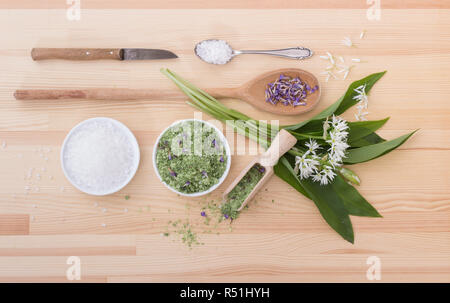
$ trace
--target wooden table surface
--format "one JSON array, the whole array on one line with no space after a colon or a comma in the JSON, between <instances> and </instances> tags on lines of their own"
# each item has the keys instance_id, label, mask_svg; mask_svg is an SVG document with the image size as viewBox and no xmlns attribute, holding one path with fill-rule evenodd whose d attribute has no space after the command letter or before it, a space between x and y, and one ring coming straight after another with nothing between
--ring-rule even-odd
<instances>
[{"instance_id":1,"label":"wooden table surface","mask_svg":"<svg viewBox=\"0 0 450 303\"><path fill-rule=\"evenodd\" d=\"M81 21L67 20L65 1L6 1L0 2L0 270L0 281L66 281L67 257L78 256L81 261L81 281L213 282L246 281L284 282L349 281L367 282L368 258L375 255L381 262L381 281L450 281L450 1L407 1L382 1L381 20L367 20L365 1L283 1L281 9L268 1L94 1L82 0ZM368 119L392 118L379 132L383 137L393 138L417 128L419 132L396 151L371 162L352 166L362 180L359 190L385 217L380 219L352 217L356 237L354 246L339 237L324 221L313 204L275 176L268 184L267 189L233 225L232 231L223 223L212 233L207 233L200 214L205 198L187 199L174 194L157 181L150 154L157 135L174 120L194 117L194 110L185 104L185 98L167 98L176 88L158 70L166 66L203 88L237 86L258 74L278 68L299 67L315 73L323 84L321 104L312 113L296 117L280 117L258 111L237 100L224 100L226 104L258 119L279 120L281 124L296 122L312 116L339 98L351 81L382 70L389 71L371 92ZM60 167L59 150L65 135L78 121L97 116L107 116L124 122L135 134L140 144L142 159L138 172L130 184L117 194L105 197L88 196L74 189L64 177ZM180 56L175 60L136 62L69 62L59 61L33 62L29 55L32 47L145 47L170 49ZM19 88L76 88L81 87L154 88L162 91L159 99L141 101L14 101L13 92ZM269 57L241 56L224 66L213 66L202 62L192 53L195 43L206 38L224 38L236 49L273 49L303 45L313 49L317 56L302 62ZM326 50L349 59L361 58L364 62L356 63L347 80L331 80L326 84L321 73L328 63L319 58ZM190 249L174 236L162 237L169 220L188 219L204 244ZM233 156L230 174L225 183L207 200L217 200L224 189L246 164L250 156ZM340 43L345 36L351 37L357 46L349 48ZM353 119L354 108L346 113L345 118ZM360 41L359 34L364 28L367 35Z\"/></svg>"}]
</instances>

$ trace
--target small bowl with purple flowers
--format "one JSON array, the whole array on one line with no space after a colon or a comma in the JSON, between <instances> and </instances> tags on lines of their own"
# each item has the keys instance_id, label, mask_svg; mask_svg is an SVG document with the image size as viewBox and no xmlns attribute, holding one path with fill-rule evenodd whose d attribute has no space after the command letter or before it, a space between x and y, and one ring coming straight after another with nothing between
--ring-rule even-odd
<instances>
[{"instance_id":1,"label":"small bowl with purple flowers","mask_svg":"<svg viewBox=\"0 0 450 303\"><path fill-rule=\"evenodd\" d=\"M153 153L153 165L157 176L164 185L174 192L180 195L193 197L205 195L216 189L224 181L228 174L231 163L231 154L229 145L223 133L215 126L208 122L196 119L188 119L177 121L169 126L159 135L154 146Z\"/></svg>"}]
</instances>

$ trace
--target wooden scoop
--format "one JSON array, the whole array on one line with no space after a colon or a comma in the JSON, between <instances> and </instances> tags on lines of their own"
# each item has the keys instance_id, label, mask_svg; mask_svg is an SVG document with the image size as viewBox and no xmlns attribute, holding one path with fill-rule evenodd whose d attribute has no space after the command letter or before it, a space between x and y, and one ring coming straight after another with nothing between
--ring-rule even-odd
<instances>
[{"instance_id":1,"label":"wooden scoop","mask_svg":"<svg viewBox=\"0 0 450 303\"><path fill-rule=\"evenodd\" d=\"M270 178L274 173L273 167L277 164L279 158L292 148L296 143L297 139L293 136L286 130L282 129L277 135L274 139L269 149L264 153L260 156L254 158L248 165L229 186L225 191L223 195L223 203L226 203L228 195L239 182L254 165L258 164L265 168L264 176L259 181L250 193L243 202L238 211L241 211L245 206L255 195L264 185Z\"/></svg>"},{"instance_id":2,"label":"wooden scoop","mask_svg":"<svg viewBox=\"0 0 450 303\"><path fill-rule=\"evenodd\" d=\"M241 99L261 110L281 115L295 115L307 112L313 109L317 104L319 100L321 91L319 83L316 77L312 74L306 71L299 69L279 69L261 75L238 88L217 88L206 91L214 97L221 98L227 97L232 98ZM73 89L69 90L65 89L52 90L44 89L22 90L17 90L14 95L17 100L44 100L67 99L117 100L140 100L145 99L173 97L173 93L166 95L164 91L152 89L93 88L89 89ZM319 86L319 89L313 93L308 95L305 106L295 106L290 105L286 106L280 102L275 105L265 101L265 90L268 84L277 80L280 74L291 77L298 77L312 87ZM185 96L178 93L174 96Z\"/></svg>"}]
</instances>

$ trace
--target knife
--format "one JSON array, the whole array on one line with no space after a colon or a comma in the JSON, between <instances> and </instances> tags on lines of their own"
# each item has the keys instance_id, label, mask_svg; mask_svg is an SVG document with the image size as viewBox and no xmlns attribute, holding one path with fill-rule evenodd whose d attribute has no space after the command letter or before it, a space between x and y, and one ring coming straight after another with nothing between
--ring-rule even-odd
<instances>
[{"instance_id":1,"label":"knife","mask_svg":"<svg viewBox=\"0 0 450 303\"><path fill-rule=\"evenodd\" d=\"M105 59L116 60L147 60L164 59L177 58L178 56L168 50L156 49L123 48L119 49L89 48L33 48L31 52L31 56L33 60L61 59L66 60L101 60Z\"/></svg>"}]
</instances>

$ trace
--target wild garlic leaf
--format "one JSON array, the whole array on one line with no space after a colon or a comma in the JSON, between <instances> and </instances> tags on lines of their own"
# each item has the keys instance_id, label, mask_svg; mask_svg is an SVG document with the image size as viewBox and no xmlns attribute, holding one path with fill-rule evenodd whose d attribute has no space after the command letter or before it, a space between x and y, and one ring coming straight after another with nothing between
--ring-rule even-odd
<instances>
[{"instance_id":1,"label":"wild garlic leaf","mask_svg":"<svg viewBox=\"0 0 450 303\"><path fill-rule=\"evenodd\" d=\"M401 145L413 135L417 130L405 135L404 135L392 140L383 142L376 144L361 147L348 150L347 156L344 160L344 164L353 164L365 162L374 159L383 155L393 150Z\"/></svg>"},{"instance_id":2,"label":"wild garlic leaf","mask_svg":"<svg viewBox=\"0 0 450 303\"><path fill-rule=\"evenodd\" d=\"M355 141L351 142L351 147L354 148L375 144L387 141L374 132L370 133L370 134Z\"/></svg>"},{"instance_id":3,"label":"wild garlic leaf","mask_svg":"<svg viewBox=\"0 0 450 303\"><path fill-rule=\"evenodd\" d=\"M300 183L298 177L295 173L291 165L285 156L283 156L274 167L275 176L276 175L289 184L295 189L306 197L310 199L311 199L307 193L303 188Z\"/></svg>"},{"instance_id":4,"label":"wild garlic leaf","mask_svg":"<svg viewBox=\"0 0 450 303\"><path fill-rule=\"evenodd\" d=\"M389 119L389 117L381 120L369 121L348 122L349 129L348 142L352 146L352 142L356 141L368 135L369 135L383 126Z\"/></svg>"},{"instance_id":5,"label":"wild garlic leaf","mask_svg":"<svg viewBox=\"0 0 450 303\"><path fill-rule=\"evenodd\" d=\"M300 183L319 209L319 211L327 223L346 240L354 244L354 234L351 221L349 217L349 213L342 199L330 184L323 186L309 179L300 180Z\"/></svg>"},{"instance_id":6,"label":"wild garlic leaf","mask_svg":"<svg viewBox=\"0 0 450 303\"><path fill-rule=\"evenodd\" d=\"M349 108L359 102L357 100L352 98L358 94L353 90L362 85L366 85L365 91L367 95L373 86L386 72L386 71L378 73L375 73L357 81L351 83L346 92L340 99L318 114L312 118L294 125L283 126L284 129L289 130L297 130L304 127L313 121L325 119L329 116L334 115L339 115L346 111Z\"/></svg>"},{"instance_id":7,"label":"wild garlic leaf","mask_svg":"<svg viewBox=\"0 0 450 303\"><path fill-rule=\"evenodd\" d=\"M362 85L365 85L365 93L368 94L373 86L386 72L385 70L384 72L376 73L370 75L364 78L351 83L344 96L342 102L340 102L338 108L333 112L335 115L339 115L345 112L349 108L353 106L359 102L358 100L353 98L358 94L355 91L355 89Z\"/></svg>"},{"instance_id":8,"label":"wild garlic leaf","mask_svg":"<svg viewBox=\"0 0 450 303\"><path fill-rule=\"evenodd\" d=\"M363 197L359 193L356 188L346 182L342 176L337 175L331 185L335 191L341 198L346 208L350 215L358 216L373 217L382 217L374 207Z\"/></svg>"}]
</instances>

